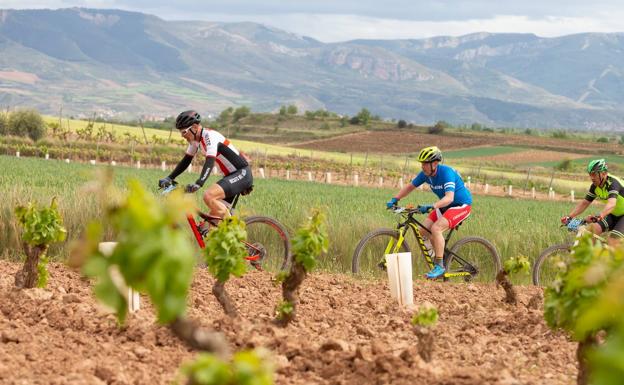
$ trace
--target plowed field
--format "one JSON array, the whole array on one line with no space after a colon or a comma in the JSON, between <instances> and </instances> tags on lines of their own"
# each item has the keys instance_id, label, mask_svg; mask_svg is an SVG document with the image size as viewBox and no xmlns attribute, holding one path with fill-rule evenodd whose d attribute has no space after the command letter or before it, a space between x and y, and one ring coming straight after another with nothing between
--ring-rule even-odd
<instances>
[{"instance_id":1,"label":"plowed field","mask_svg":"<svg viewBox=\"0 0 624 385\"><path fill-rule=\"evenodd\" d=\"M415 303L430 302L438 307L441 316L435 331L433 362L425 363L417 353L418 342L409 322L411 313L395 308L385 282L359 281L347 276L314 273L303 283L297 321L285 329L272 325L273 309L279 298L279 290L271 284L267 273L252 272L225 285L242 315L237 320L226 317L210 293L213 281L205 270L198 270L191 291L189 316L200 321L206 327L221 331L234 349L262 346L272 350L277 368L276 384L506 384L574 384L576 375L575 346L562 335L551 332L544 323L540 304L536 310L524 305L542 289L531 287L519 287L521 304L515 307L501 303L503 293L493 285L440 283L416 280L414 286ZM155 324L151 306L144 296L141 310L130 318L125 327L118 327L113 316L98 306L92 295L90 285L75 272L59 264L52 265L48 289L13 290L13 276L19 265L0 260L0 384L169 384L177 375L179 365L196 355L173 336L169 329Z\"/></svg>"},{"instance_id":2,"label":"plowed field","mask_svg":"<svg viewBox=\"0 0 624 385\"><path fill-rule=\"evenodd\" d=\"M395 154L400 153L414 153L427 146L438 146L444 151L483 146L502 146L507 145L524 146L536 149L543 149L560 150L572 153L598 154L611 153L621 154L624 150L623 146L616 143L600 143L589 141L562 139L524 135L508 135L497 133L482 134L478 133L457 133L441 135L436 135L396 130L394 131L367 131L339 136L328 139L317 140L291 145L294 147L314 150L361 153L366 152Z\"/></svg>"}]
</instances>

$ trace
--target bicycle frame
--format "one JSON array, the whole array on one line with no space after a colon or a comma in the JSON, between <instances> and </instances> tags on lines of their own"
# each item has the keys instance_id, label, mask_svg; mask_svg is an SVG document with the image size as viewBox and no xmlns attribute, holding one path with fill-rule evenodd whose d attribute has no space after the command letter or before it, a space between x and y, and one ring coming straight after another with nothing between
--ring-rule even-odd
<instances>
[{"instance_id":1,"label":"bicycle frame","mask_svg":"<svg viewBox=\"0 0 624 385\"><path fill-rule=\"evenodd\" d=\"M200 232L197 224L192 214L188 213L187 216L187 220L190 226L194 236L200 248L203 249L205 248L205 243L203 238ZM261 250L247 241L243 241L243 243L247 248L247 250L253 251L255 255L250 255L245 257L246 260L253 262L259 260L260 256ZM202 219L207 220L216 219L221 220L222 218L213 217L209 215L198 210L197 213ZM231 215L238 202L240 194L237 194L233 199L231 206L228 210ZM165 195L177 188L177 184L173 184L166 188L165 188L161 194Z\"/></svg>"},{"instance_id":2,"label":"bicycle frame","mask_svg":"<svg viewBox=\"0 0 624 385\"><path fill-rule=\"evenodd\" d=\"M395 243L393 237L389 242L385 250L385 254L398 253L402 245L405 240L405 236L409 228L411 228L418 242L421 253L431 270L434 266L433 259L424 243L424 239L421 233L421 228L426 229L423 224L413 217L416 211L408 211L407 214L402 214L406 216L406 221L400 222L397 226L399 236ZM451 251L446 247L451 236L455 229L451 229L445 238L444 260L445 264L451 254L463 267L468 268L468 271L461 271L451 272L447 270L443 276L445 278L465 277L477 272L476 268L455 253Z\"/></svg>"}]
</instances>

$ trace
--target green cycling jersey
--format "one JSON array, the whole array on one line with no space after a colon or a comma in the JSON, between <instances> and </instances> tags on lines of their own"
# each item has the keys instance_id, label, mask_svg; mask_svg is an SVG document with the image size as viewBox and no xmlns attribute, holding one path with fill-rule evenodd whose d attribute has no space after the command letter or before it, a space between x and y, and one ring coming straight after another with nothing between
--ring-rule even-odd
<instances>
[{"instance_id":1,"label":"green cycling jersey","mask_svg":"<svg viewBox=\"0 0 624 385\"><path fill-rule=\"evenodd\" d=\"M592 183L588 192L585 197L586 200L591 202L596 199L605 203L610 198L616 198L616 205L611 214L615 216L624 216L624 182L615 176L607 175L607 179L604 185L601 187L596 186Z\"/></svg>"}]
</instances>

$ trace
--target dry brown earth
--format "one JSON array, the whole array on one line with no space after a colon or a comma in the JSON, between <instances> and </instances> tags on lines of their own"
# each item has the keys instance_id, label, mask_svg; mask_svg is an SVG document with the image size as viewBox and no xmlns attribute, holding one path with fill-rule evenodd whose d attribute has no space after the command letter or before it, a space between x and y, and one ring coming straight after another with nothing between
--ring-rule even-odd
<instances>
[{"instance_id":1,"label":"dry brown earth","mask_svg":"<svg viewBox=\"0 0 624 385\"><path fill-rule=\"evenodd\" d=\"M600 143L588 141L569 140L525 135L512 135L496 133L456 133L445 135L435 135L415 132L395 130L393 131L367 131L291 145L297 148L316 150L344 152L403 153L413 153L426 146L437 146L444 150L454 150L482 146L494 146L509 145L530 147L536 149L562 150L566 152L603 153L607 152L621 154L624 150L624 146L614 143Z\"/></svg>"},{"instance_id":2,"label":"dry brown earth","mask_svg":"<svg viewBox=\"0 0 624 385\"><path fill-rule=\"evenodd\" d=\"M279 298L279 292L270 282L268 273L252 272L225 285L242 313L240 319L230 319L225 316L210 293L212 281L205 270L198 270L189 301L191 317L201 321L203 325L222 331L234 349L262 346L272 350L277 367L276 384L464 384L549 384L574 384L577 370L574 359L575 346L562 335L550 331L544 322L541 310L527 308L524 304L542 289L531 287L519 287L521 305L514 307L502 303L503 292L492 285L439 283L415 280L414 291L416 305L428 301L439 307L440 319L435 334L435 349L432 363L425 363L417 354L417 340L409 323L410 314L397 309L392 303L385 283L362 281L343 275L313 274L304 282L298 320L286 330L272 325L273 309ZM52 264L49 288L19 291L12 288L17 264L0 260L0 384L167 384L176 377L179 365L195 356L165 328L154 323L153 310L144 296L141 310L122 328L118 327L114 318L96 304L88 281L63 265Z\"/></svg>"}]
</instances>

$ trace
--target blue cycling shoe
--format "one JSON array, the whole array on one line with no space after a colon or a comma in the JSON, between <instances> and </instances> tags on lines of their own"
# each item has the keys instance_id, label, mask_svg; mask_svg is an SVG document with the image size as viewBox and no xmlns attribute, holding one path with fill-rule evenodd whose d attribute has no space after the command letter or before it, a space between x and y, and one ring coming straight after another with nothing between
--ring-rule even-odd
<instances>
[{"instance_id":1,"label":"blue cycling shoe","mask_svg":"<svg viewBox=\"0 0 624 385\"><path fill-rule=\"evenodd\" d=\"M431 279L435 279L439 278L443 276L445 272L445 270L442 266L435 264L433 269L430 272L426 274L426 278Z\"/></svg>"}]
</instances>

